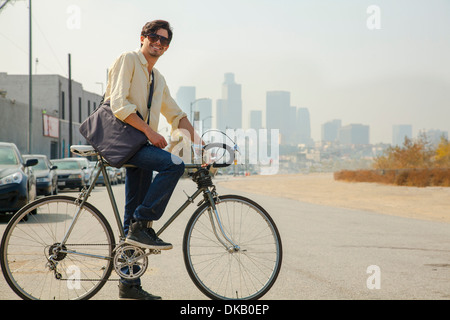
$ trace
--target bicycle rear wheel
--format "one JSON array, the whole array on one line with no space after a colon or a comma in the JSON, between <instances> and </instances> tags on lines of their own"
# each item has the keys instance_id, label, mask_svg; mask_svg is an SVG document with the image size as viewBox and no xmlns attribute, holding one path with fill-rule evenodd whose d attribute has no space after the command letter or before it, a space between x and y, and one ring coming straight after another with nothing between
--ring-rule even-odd
<instances>
[{"instance_id":1,"label":"bicycle rear wheel","mask_svg":"<svg viewBox=\"0 0 450 320\"><path fill-rule=\"evenodd\" d=\"M210 203L205 203L195 211L187 225L183 241L183 251L185 264L188 272L195 285L208 297L214 299L258 299L268 292L275 282L281 268L282 256L282 246L280 236L274 221L264 209L252 200L237 195L225 195L216 200L216 207L226 236L240 247L236 250L231 246L225 247L222 242L226 242L220 231Z\"/></svg>"},{"instance_id":2,"label":"bicycle rear wheel","mask_svg":"<svg viewBox=\"0 0 450 320\"><path fill-rule=\"evenodd\" d=\"M54 300L89 299L101 289L110 275L113 267L112 256L115 240L110 225L101 213L89 203L85 203L66 243L62 247L60 245L79 207L74 197L62 196L49 196L35 201L26 206L13 216L4 233L1 244L0 253L0 260L3 274L7 282L14 292L24 299Z\"/></svg>"}]
</instances>

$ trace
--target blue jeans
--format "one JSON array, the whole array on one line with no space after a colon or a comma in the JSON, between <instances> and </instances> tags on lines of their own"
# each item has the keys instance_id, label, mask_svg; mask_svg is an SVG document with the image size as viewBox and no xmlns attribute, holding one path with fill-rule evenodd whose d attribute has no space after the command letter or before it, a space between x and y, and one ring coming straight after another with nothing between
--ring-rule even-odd
<instances>
[{"instance_id":1,"label":"blue jeans","mask_svg":"<svg viewBox=\"0 0 450 320\"><path fill-rule=\"evenodd\" d=\"M138 151L127 163L136 167L126 168L125 194L124 230L127 235L131 223L137 220L154 221L160 219L177 184L184 171L185 166L181 159L164 150L149 144L147 144ZM141 284L139 280L131 281L122 279L122 283L137 285ZM152 181L153 171L159 172Z\"/></svg>"}]
</instances>

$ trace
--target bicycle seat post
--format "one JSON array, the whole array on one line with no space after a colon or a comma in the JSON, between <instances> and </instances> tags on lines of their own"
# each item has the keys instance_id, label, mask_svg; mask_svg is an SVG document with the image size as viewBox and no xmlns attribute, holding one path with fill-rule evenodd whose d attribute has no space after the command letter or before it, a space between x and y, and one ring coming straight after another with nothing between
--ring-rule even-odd
<instances>
[{"instance_id":1,"label":"bicycle seat post","mask_svg":"<svg viewBox=\"0 0 450 320\"><path fill-rule=\"evenodd\" d=\"M112 189L111 184L106 167L110 165L109 164L105 162L105 160L99 155L97 155L99 166L100 164L100 169L96 178L98 178L99 173L102 172L104 179L105 184L108 194L110 201L112 207L119 231L120 238L121 240L125 239L125 233L124 231L122 222L115 198Z\"/></svg>"}]
</instances>

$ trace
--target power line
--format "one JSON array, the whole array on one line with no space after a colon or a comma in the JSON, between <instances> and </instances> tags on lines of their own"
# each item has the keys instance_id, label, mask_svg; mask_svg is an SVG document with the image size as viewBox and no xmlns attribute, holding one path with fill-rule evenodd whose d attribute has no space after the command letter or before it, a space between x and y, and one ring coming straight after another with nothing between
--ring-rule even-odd
<instances>
[{"instance_id":1,"label":"power line","mask_svg":"<svg viewBox=\"0 0 450 320\"><path fill-rule=\"evenodd\" d=\"M22 47L17 43L7 36L1 32L0 33L0 37L2 37L11 43L12 47L13 46L26 56L30 55L29 54L28 50ZM39 65L47 70L48 72L53 73L55 72L53 68L47 65L41 61L39 61Z\"/></svg>"},{"instance_id":2,"label":"power line","mask_svg":"<svg viewBox=\"0 0 450 320\"><path fill-rule=\"evenodd\" d=\"M1 11L6 5L10 0L3 0L5 1L1 4L0 5L0 13Z\"/></svg>"},{"instance_id":3,"label":"power line","mask_svg":"<svg viewBox=\"0 0 450 320\"><path fill-rule=\"evenodd\" d=\"M67 73L63 70L65 70L62 65L57 56L45 34L42 30L34 15L33 14L32 18L38 29L41 35L42 35L54 57L60 68L64 75L65 74Z\"/></svg>"},{"instance_id":4,"label":"power line","mask_svg":"<svg viewBox=\"0 0 450 320\"><path fill-rule=\"evenodd\" d=\"M7 40L19 50L26 55L28 55L28 51L24 49L14 41L8 37L4 34L0 32L0 36L4 37Z\"/></svg>"},{"instance_id":5,"label":"power line","mask_svg":"<svg viewBox=\"0 0 450 320\"><path fill-rule=\"evenodd\" d=\"M67 73L62 65L55 52L50 42L43 31L35 16L33 15L32 14L32 19L35 24L37 27L39 32L44 39L52 54L54 58L60 69L61 73L67 76ZM28 50L24 49L14 41L10 38L8 37L4 34L0 32L0 36L2 36L23 53L27 55L29 54ZM0 12L8 3L12 4L19 0L3 0L3 1L0 5ZM48 66L42 63L42 61L39 61L41 66L45 67L48 71L53 72L55 72L51 70L53 69Z\"/></svg>"},{"instance_id":6,"label":"power line","mask_svg":"<svg viewBox=\"0 0 450 320\"><path fill-rule=\"evenodd\" d=\"M20 1L18 0L3 0L3 1L0 5L0 13L1 11L8 3L12 4L17 1Z\"/></svg>"}]
</instances>

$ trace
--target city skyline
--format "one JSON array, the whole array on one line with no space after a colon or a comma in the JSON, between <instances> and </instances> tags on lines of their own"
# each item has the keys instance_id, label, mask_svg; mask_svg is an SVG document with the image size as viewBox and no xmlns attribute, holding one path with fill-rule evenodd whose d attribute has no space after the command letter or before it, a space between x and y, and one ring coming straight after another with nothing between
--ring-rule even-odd
<instances>
[{"instance_id":1,"label":"city skyline","mask_svg":"<svg viewBox=\"0 0 450 320\"><path fill-rule=\"evenodd\" d=\"M176 96L176 101L189 116L189 118L193 118L192 111L196 110L200 112L199 119L202 124L202 128L206 130L214 128L224 131L228 128L259 129L280 129L280 133L283 137L280 143L293 145L298 144L312 145L313 142L340 142L346 144L378 144L370 139L372 129L370 125L361 123L346 123L342 126L342 119L334 119L320 124L321 128L320 138L312 139L311 135L310 116L308 108L299 108L291 106L290 99L291 92L285 91L266 91L266 104L264 110L249 110L248 123L241 126L226 125L227 121L232 121L236 118L233 112L227 114L227 106L226 99L218 99L213 107L212 100L208 98L200 98L196 96L196 86L183 86L178 89ZM448 139L448 131L431 128L419 128L413 136L413 126L409 124L393 124L390 133L391 140L387 142L377 142L398 146L402 145L405 138L414 139L425 133L431 142L438 143L442 134ZM226 86L230 84L239 86L238 96L241 97L240 85L235 83L234 73L226 73L222 88L226 90ZM203 123L208 119L208 125ZM242 118L244 112L240 110ZM266 120L263 122L263 115Z\"/></svg>"},{"instance_id":2,"label":"city skyline","mask_svg":"<svg viewBox=\"0 0 450 320\"><path fill-rule=\"evenodd\" d=\"M132 0L128 1L43 0L33 3L33 74L57 74L67 77L67 54L72 53L72 78L83 84L85 90L100 94L106 82L106 70L120 53L138 48L140 30L145 22L159 18L170 21L174 29L174 40L166 54L158 62L157 67L165 77L173 96L180 86L195 86L197 97L210 98L213 104L222 97L221 87L224 73L235 73L236 82L242 85L243 126L248 125L250 110L260 110L265 124L266 91L287 91L291 93L291 106L309 109L311 121L311 137L320 141L321 125L333 119L341 119L346 123L360 123L371 126L371 143L392 142L392 125L405 123L412 125L415 136L422 129L450 131L450 105L450 2L441 0L358 1L344 0L338 2L329 0L303 1L285 0L282 6L273 1L253 0L220 2L199 0L185 1L169 0L164 2ZM26 1L17 1L5 6L0 13L0 72L11 74L28 74L28 13ZM106 22L115 19L122 22L115 24ZM123 20L124 13L133 18Z\"/></svg>"}]
</instances>

